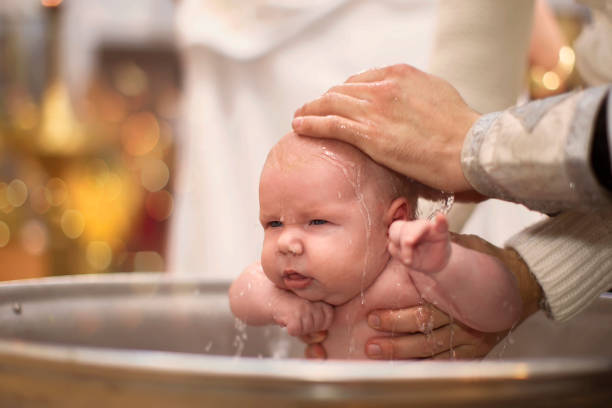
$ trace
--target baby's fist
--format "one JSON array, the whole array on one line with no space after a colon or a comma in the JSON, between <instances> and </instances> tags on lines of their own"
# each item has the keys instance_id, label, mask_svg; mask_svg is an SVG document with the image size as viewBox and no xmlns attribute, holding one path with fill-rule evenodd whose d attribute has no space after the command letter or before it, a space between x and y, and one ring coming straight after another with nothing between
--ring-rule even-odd
<instances>
[{"instance_id":1,"label":"baby's fist","mask_svg":"<svg viewBox=\"0 0 612 408\"><path fill-rule=\"evenodd\" d=\"M388 249L391 255L399 260L405 265L421 272L432 273L440 271L447 263L450 256L450 235L448 229L448 223L444 215L438 214L433 221L420 220L406 221L396 221L391 224L389 231L389 244Z\"/></svg>"},{"instance_id":2,"label":"baby's fist","mask_svg":"<svg viewBox=\"0 0 612 408\"><path fill-rule=\"evenodd\" d=\"M288 333L293 336L301 336L315 332L327 330L331 324L333 319L333 307L325 302L311 302L301 298L296 304L286 310L279 311L275 317L276 322L280 325L286 328Z\"/></svg>"}]
</instances>

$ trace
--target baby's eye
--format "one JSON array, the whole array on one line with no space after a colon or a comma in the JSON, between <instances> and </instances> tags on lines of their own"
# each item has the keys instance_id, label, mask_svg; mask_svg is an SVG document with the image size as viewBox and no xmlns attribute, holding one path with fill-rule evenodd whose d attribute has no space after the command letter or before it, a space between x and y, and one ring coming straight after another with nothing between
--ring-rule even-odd
<instances>
[{"instance_id":1,"label":"baby's eye","mask_svg":"<svg viewBox=\"0 0 612 408\"><path fill-rule=\"evenodd\" d=\"M326 220L318 219L314 219L309 222L309 225L322 225L327 223L327 221Z\"/></svg>"},{"instance_id":2,"label":"baby's eye","mask_svg":"<svg viewBox=\"0 0 612 408\"><path fill-rule=\"evenodd\" d=\"M280 227L283 225L281 221L271 221L266 225L269 227L275 228Z\"/></svg>"}]
</instances>

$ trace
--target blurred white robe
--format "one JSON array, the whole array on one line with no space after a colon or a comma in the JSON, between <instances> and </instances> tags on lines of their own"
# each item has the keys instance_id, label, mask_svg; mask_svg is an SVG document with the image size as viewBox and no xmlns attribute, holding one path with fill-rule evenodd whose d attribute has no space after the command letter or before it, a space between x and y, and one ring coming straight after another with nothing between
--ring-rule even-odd
<instances>
[{"instance_id":1,"label":"blurred white robe","mask_svg":"<svg viewBox=\"0 0 612 408\"><path fill-rule=\"evenodd\" d=\"M176 21L177 34L184 58L185 73L183 110L184 118L179 149L176 200L169 246L169 271L179 274L196 274L213 279L233 279L249 264L259 259L263 236L258 220L258 184L261 167L271 146L289 130L294 111L304 103L320 95L332 86L343 81L350 75L369 68L404 62L426 70L432 46L435 16L435 2L427 0L282 0L183 0L179 3Z\"/></svg>"}]
</instances>

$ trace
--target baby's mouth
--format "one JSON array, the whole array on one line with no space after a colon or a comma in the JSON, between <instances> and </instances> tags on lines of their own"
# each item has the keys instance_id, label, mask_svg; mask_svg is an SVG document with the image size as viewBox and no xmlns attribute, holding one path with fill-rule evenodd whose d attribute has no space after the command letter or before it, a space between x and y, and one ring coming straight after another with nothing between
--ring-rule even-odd
<instances>
[{"instance_id":1,"label":"baby's mouth","mask_svg":"<svg viewBox=\"0 0 612 408\"><path fill-rule=\"evenodd\" d=\"M309 286L313 279L297 272L293 270L285 270L282 276L285 286L290 289L301 289L305 288Z\"/></svg>"}]
</instances>

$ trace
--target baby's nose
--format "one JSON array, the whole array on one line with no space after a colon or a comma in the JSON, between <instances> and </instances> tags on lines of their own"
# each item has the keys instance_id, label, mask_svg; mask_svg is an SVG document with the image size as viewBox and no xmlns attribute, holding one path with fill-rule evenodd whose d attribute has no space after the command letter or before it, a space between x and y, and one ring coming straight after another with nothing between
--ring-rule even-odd
<instances>
[{"instance_id":1,"label":"baby's nose","mask_svg":"<svg viewBox=\"0 0 612 408\"><path fill-rule=\"evenodd\" d=\"M278 241L279 251L284 254L296 255L300 255L303 253L304 247L302 242L297 233L289 232L285 232L280 236Z\"/></svg>"}]
</instances>

